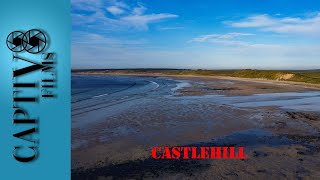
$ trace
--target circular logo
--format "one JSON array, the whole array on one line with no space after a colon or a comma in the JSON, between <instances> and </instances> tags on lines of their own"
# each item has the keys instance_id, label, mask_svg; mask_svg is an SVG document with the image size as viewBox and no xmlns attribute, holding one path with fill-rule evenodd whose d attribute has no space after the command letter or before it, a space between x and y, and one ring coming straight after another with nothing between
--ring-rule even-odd
<instances>
[{"instance_id":1,"label":"circular logo","mask_svg":"<svg viewBox=\"0 0 320 180\"><path fill-rule=\"evenodd\" d=\"M44 33L37 29L33 29L28 31L23 35L23 41L22 43L25 50L30 53L35 54L36 54L42 51L46 46L46 41L47 41L46 37Z\"/></svg>"},{"instance_id":2,"label":"circular logo","mask_svg":"<svg viewBox=\"0 0 320 180\"><path fill-rule=\"evenodd\" d=\"M23 32L19 31L13 31L15 32L11 32L7 37L6 42L7 46L11 51L16 52L20 52L24 50L25 48L24 44L23 42L27 39L24 39L25 37Z\"/></svg>"}]
</instances>

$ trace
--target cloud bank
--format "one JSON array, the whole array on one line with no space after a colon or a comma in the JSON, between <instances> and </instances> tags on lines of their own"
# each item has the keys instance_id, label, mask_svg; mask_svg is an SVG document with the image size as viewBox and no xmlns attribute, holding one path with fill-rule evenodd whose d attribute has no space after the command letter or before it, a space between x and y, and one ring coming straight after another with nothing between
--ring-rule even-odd
<instances>
[{"instance_id":1,"label":"cloud bank","mask_svg":"<svg viewBox=\"0 0 320 180\"><path fill-rule=\"evenodd\" d=\"M311 16L301 18L301 17L273 17L267 14L257 15L248 17L244 19L234 22L226 22L229 24L233 27L238 28L255 28L261 31L278 33L289 34L307 35L308 36L312 35L313 36L320 36L320 13L318 13Z\"/></svg>"}]
</instances>

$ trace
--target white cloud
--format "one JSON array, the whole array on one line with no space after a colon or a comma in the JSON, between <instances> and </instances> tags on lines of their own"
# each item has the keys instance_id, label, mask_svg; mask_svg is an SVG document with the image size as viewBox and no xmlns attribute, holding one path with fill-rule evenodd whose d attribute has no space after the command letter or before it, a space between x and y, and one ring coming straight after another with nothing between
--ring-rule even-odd
<instances>
[{"instance_id":1,"label":"white cloud","mask_svg":"<svg viewBox=\"0 0 320 180\"><path fill-rule=\"evenodd\" d=\"M72 24L75 26L79 26L96 30L106 31L107 30L112 30L131 29L133 28L137 30L147 30L150 24L163 20L171 18L177 18L178 15L167 13L157 13L159 14L152 13L146 14L147 8L140 4L131 7L125 3L121 1L113 0L108 1L96 0L87 0L89 1L81 0L72 0L72 9L75 10L89 11L91 13L79 13L75 11L72 14ZM108 12L114 15L116 17L111 17L107 16L105 12Z\"/></svg>"},{"instance_id":2,"label":"white cloud","mask_svg":"<svg viewBox=\"0 0 320 180\"><path fill-rule=\"evenodd\" d=\"M139 46L143 45L147 43L147 41L143 39L137 39L133 40L129 39L122 39L111 37L107 37L103 35L92 33L83 32L79 31L74 31L76 32L72 32L72 46L84 46L88 48L95 48L103 46L103 47L107 46L108 47L120 47L131 46L131 45L135 46Z\"/></svg>"},{"instance_id":3,"label":"white cloud","mask_svg":"<svg viewBox=\"0 0 320 180\"><path fill-rule=\"evenodd\" d=\"M256 15L258 16L253 16L249 17L246 19L239 22L235 22L231 23L231 26L236 27L244 28L245 27L266 27L276 25L276 22L267 15Z\"/></svg>"},{"instance_id":4,"label":"white cloud","mask_svg":"<svg viewBox=\"0 0 320 180\"><path fill-rule=\"evenodd\" d=\"M81 10L91 11L95 11L99 8L96 8L102 5L102 1L98 0L72 0L71 4L72 8L72 9Z\"/></svg>"},{"instance_id":5,"label":"white cloud","mask_svg":"<svg viewBox=\"0 0 320 180\"><path fill-rule=\"evenodd\" d=\"M148 25L151 23L153 23L161 20L171 18L175 18L179 16L172 14L161 13L163 14L157 14L139 15L133 15L122 17L121 20L127 23L132 25L134 27L138 29L148 29Z\"/></svg>"},{"instance_id":6,"label":"white cloud","mask_svg":"<svg viewBox=\"0 0 320 180\"><path fill-rule=\"evenodd\" d=\"M213 34L203 35L192 39L190 42L199 42L204 43L202 42L211 43L215 43L227 45L236 46L247 46L250 44L244 41L238 40L239 37L252 36L255 34L247 33L228 33L226 34Z\"/></svg>"},{"instance_id":7,"label":"white cloud","mask_svg":"<svg viewBox=\"0 0 320 180\"><path fill-rule=\"evenodd\" d=\"M256 28L262 31L272 32L277 33L292 34L305 35L309 35L313 36L316 35L320 35L320 13L314 14L316 15L300 18L302 17L285 17L281 18L277 16L278 17L273 17L269 15L265 14L261 15L251 16L245 19L241 20L237 22L229 22L229 23L232 27L241 28Z\"/></svg>"},{"instance_id":8,"label":"white cloud","mask_svg":"<svg viewBox=\"0 0 320 180\"><path fill-rule=\"evenodd\" d=\"M159 30L163 30L164 31L169 30L173 30L184 29L184 27L180 26L176 26L178 27L160 27Z\"/></svg>"},{"instance_id":9,"label":"white cloud","mask_svg":"<svg viewBox=\"0 0 320 180\"><path fill-rule=\"evenodd\" d=\"M116 0L109 0L111 3L112 4L120 8L129 9L130 8L126 3Z\"/></svg>"},{"instance_id":10,"label":"white cloud","mask_svg":"<svg viewBox=\"0 0 320 180\"><path fill-rule=\"evenodd\" d=\"M139 7L136 7L134 8L132 13L135 15L140 15L144 14L144 12L148 9L143 6L144 5L139 4Z\"/></svg>"},{"instance_id":11,"label":"white cloud","mask_svg":"<svg viewBox=\"0 0 320 180\"><path fill-rule=\"evenodd\" d=\"M126 12L122 9L116 6L112 6L105 8L111 13L114 15L124 14L122 13Z\"/></svg>"}]
</instances>

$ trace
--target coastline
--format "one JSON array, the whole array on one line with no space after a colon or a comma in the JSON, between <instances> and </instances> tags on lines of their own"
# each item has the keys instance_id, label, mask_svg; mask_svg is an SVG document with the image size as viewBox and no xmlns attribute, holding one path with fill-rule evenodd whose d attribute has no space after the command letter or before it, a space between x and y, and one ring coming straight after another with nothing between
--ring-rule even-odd
<instances>
[{"instance_id":1,"label":"coastline","mask_svg":"<svg viewBox=\"0 0 320 180\"><path fill-rule=\"evenodd\" d=\"M118 76L127 76L131 79L136 79L144 81L156 82L159 87L144 91L139 94L130 95L124 100L120 100L110 104L109 98L119 95L104 96L79 103L86 110L84 114L73 116L73 124L79 121L91 119L85 126L74 126L72 130L73 143L80 142L80 145L72 149L72 177L87 177L120 178L138 177L151 178L173 178L178 177L186 179L191 178L195 175L202 178L212 177L227 178L237 177L266 179L274 177L284 176L288 178L299 176L317 177L317 167L314 161L319 161L320 117L319 110L309 109L309 105L314 108L320 107L311 103L319 98L319 92L317 88L301 85L283 84L278 82L259 80L248 81L241 79L199 76L175 76L157 75L147 76L140 74L130 76L130 74L106 74L114 79ZM224 146L244 146L248 159L238 161L222 160L155 160L151 158L151 149L156 146L166 146L170 147L181 146L197 147ZM172 92L180 81L191 84ZM90 109L89 104L96 103L97 108ZM279 167L284 170L279 172ZM120 95L120 99L126 95ZM309 102L308 106L303 102ZM233 174L229 174L232 170Z\"/></svg>"},{"instance_id":2,"label":"coastline","mask_svg":"<svg viewBox=\"0 0 320 180\"><path fill-rule=\"evenodd\" d=\"M282 80L274 80L258 78L245 78L241 77L221 76L215 76L195 75L172 75L157 73L110 73L90 72L75 72L71 74L88 75L104 75L123 76L136 76L155 77L164 77L183 78L195 78L193 77L199 78L218 79L234 80L239 81L246 81L262 83L268 83L272 84L273 83L287 85L301 86L310 88L314 88L316 90L320 90L320 84L316 84L303 82L299 82Z\"/></svg>"}]
</instances>

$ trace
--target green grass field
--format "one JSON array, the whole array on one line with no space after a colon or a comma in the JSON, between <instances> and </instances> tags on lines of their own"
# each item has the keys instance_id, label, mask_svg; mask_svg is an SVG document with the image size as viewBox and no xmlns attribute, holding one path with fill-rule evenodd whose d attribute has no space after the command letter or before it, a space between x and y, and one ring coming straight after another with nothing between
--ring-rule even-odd
<instances>
[{"instance_id":1,"label":"green grass field","mask_svg":"<svg viewBox=\"0 0 320 180\"><path fill-rule=\"evenodd\" d=\"M177 73L178 74L202 75L209 76L228 76L232 77L249 78L255 78L273 80L286 81L303 82L307 83L320 84L320 70L300 71L292 71L284 70L286 71L276 70L255 70L247 69L245 70L192 70L184 70ZM172 72L173 75L176 72Z\"/></svg>"}]
</instances>

